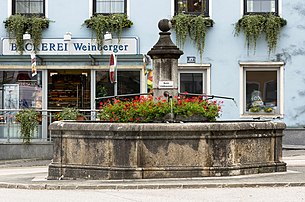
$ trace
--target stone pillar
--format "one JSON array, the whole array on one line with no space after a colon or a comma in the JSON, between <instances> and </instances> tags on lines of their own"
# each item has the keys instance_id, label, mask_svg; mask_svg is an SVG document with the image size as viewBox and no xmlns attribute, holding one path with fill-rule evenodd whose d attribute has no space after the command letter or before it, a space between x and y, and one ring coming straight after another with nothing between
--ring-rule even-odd
<instances>
[{"instance_id":1,"label":"stone pillar","mask_svg":"<svg viewBox=\"0 0 305 202\"><path fill-rule=\"evenodd\" d=\"M169 31L171 27L170 21L166 19L159 20L158 26L161 32L159 33L160 37L158 41L148 53L148 55L152 58L153 62L153 86L154 100L161 96L164 96L164 92L168 92L170 96L174 96L178 95L178 60L183 53L172 41L170 37L171 33L167 31Z\"/></svg>"}]
</instances>

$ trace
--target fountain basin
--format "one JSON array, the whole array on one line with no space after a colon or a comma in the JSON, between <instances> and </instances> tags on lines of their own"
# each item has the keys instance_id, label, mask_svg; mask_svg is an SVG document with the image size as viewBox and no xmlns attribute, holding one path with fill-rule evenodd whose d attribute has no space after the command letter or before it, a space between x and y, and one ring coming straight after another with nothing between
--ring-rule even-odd
<instances>
[{"instance_id":1,"label":"fountain basin","mask_svg":"<svg viewBox=\"0 0 305 202\"><path fill-rule=\"evenodd\" d=\"M177 178L223 176L229 176L286 171L286 165L282 160L282 138L285 124L281 122L257 121L193 123L116 123L62 121L51 123L50 128L54 145L53 161L49 166L48 179L136 179L163 178Z\"/></svg>"}]
</instances>

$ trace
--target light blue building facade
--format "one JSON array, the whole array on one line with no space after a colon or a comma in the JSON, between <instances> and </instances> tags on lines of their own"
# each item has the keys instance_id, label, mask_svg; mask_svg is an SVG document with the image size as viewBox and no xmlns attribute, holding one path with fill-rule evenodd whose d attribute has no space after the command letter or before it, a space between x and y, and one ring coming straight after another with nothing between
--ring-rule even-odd
<instances>
[{"instance_id":1,"label":"light blue building facade","mask_svg":"<svg viewBox=\"0 0 305 202\"><path fill-rule=\"evenodd\" d=\"M144 57L157 41L159 37L158 21L162 19L170 19L179 12L203 14L214 21L213 26L209 27L206 35L204 53L200 56L193 42L188 37L184 46L179 48L185 53L179 58L179 91L229 97L235 100L224 100L220 120L252 119L254 118L283 120L289 128L303 128L305 124L305 107L304 103L305 91L304 87L305 83L305 44L304 40L305 32L305 2L301 0L160 0L149 1L133 0L32 0L27 1L13 0L0 0L0 20L5 21L9 16L19 13L30 14L37 13L51 20L48 28L43 31L42 42L36 55L37 75L32 77L31 70L31 54L33 49L30 38L26 40L25 50L22 55L16 51L16 46L7 32L4 23L0 27L1 44L0 57L0 115L1 121L0 140L17 139L15 123L13 117L17 110L28 107L34 107L40 110L43 118L36 138L46 140L50 137L47 127L53 120L54 114L64 107L76 107L80 109L86 114L88 119L95 119L99 104L98 97L125 94L147 93L147 71L152 68ZM247 49L245 34L235 35L235 23L246 14L270 12L287 20L287 25L281 29L277 46L274 52L269 53L264 34L258 39L255 52ZM115 13L125 13L133 23L131 27L123 30L121 40L114 34L112 40L104 42L103 51L99 51L94 39L96 34L84 25L85 20L98 13L108 14ZM117 55L118 81L117 85L111 84L109 80L109 56L112 52ZM250 109L255 101L260 101L261 111L253 113ZM171 37L175 43L176 36L173 28ZM270 112L265 112L263 108L271 108Z\"/></svg>"}]
</instances>

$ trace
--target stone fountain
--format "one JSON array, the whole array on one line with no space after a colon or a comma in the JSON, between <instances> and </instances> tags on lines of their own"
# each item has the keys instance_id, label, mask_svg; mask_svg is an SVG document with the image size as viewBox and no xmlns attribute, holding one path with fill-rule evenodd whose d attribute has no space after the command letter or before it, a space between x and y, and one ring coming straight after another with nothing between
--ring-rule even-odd
<instances>
[{"instance_id":1,"label":"stone fountain","mask_svg":"<svg viewBox=\"0 0 305 202\"><path fill-rule=\"evenodd\" d=\"M77 122L73 121L53 122L50 127L54 144L53 160L49 167L48 179L139 179L162 178L178 178L224 176L229 176L286 171L286 165L282 160L282 140L285 124L281 122L263 121L225 121L193 123L109 123L94 121ZM169 30L169 20L160 20L159 25L160 31L160 39L148 53L153 58L154 74L154 96L159 96L168 93L173 96L177 95L177 71L178 59L183 53L171 42Z\"/></svg>"}]
</instances>

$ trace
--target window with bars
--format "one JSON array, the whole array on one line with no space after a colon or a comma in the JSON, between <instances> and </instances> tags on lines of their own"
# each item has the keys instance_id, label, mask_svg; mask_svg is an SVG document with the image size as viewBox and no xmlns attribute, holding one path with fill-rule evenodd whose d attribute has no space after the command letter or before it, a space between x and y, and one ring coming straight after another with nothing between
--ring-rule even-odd
<instances>
[{"instance_id":1,"label":"window with bars","mask_svg":"<svg viewBox=\"0 0 305 202\"><path fill-rule=\"evenodd\" d=\"M126 14L127 12L127 0L93 0L93 14L107 14L122 13Z\"/></svg>"},{"instance_id":2,"label":"window with bars","mask_svg":"<svg viewBox=\"0 0 305 202\"><path fill-rule=\"evenodd\" d=\"M31 15L45 16L45 0L13 0L12 3L13 3L12 8L12 14L19 14L32 16Z\"/></svg>"},{"instance_id":3,"label":"window with bars","mask_svg":"<svg viewBox=\"0 0 305 202\"><path fill-rule=\"evenodd\" d=\"M187 14L191 14L198 15L202 14L208 17L209 15L209 0L175 0L175 14L183 13Z\"/></svg>"},{"instance_id":4,"label":"window with bars","mask_svg":"<svg viewBox=\"0 0 305 202\"><path fill-rule=\"evenodd\" d=\"M271 13L278 14L278 0L244 0L244 13L245 15L250 14Z\"/></svg>"}]
</instances>

